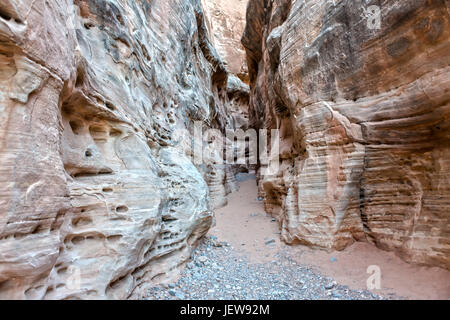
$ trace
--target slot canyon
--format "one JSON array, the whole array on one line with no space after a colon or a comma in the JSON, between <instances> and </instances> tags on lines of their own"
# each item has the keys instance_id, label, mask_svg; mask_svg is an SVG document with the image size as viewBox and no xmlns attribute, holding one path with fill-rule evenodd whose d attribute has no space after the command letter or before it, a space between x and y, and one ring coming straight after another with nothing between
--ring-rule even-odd
<instances>
[{"instance_id":1,"label":"slot canyon","mask_svg":"<svg viewBox=\"0 0 450 320\"><path fill-rule=\"evenodd\" d=\"M450 299L450 1L444 0L0 0L0 299L26 300L99 299L117 300L208 299L242 300L333 299ZM226 133L230 132L247 134L241 149ZM372 270L380 273L381 286L368 288ZM268 138L252 140L251 133L267 132Z\"/></svg>"}]
</instances>

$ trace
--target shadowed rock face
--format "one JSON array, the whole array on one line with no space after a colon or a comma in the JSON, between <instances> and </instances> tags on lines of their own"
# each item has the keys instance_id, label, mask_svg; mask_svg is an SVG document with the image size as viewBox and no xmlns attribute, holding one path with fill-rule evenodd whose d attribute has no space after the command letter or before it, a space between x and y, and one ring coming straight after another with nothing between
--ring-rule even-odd
<instances>
[{"instance_id":1,"label":"shadowed rock face","mask_svg":"<svg viewBox=\"0 0 450 320\"><path fill-rule=\"evenodd\" d=\"M449 123L450 109L450 33L449 2L444 0L426 1L330 1L250 0L247 13L247 24L242 41L246 48L251 82L250 125L257 128L280 129L281 139L280 170L277 175L259 177L260 194L265 196L265 208L278 218L282 226L282 238L289 243L301 243L316 247L341 250L356 240L367 240L386 250L394 250L407 261L450 268L450 127ZM364 14L372 3L381 7L381 28L369 28L370 18Z\"/></svg>"},{"instance_id":2,"label":"shadowed rock face","mask_svg":"<svg viewBox=\"0 0 450 320\"><path fill-rule=\"evenodd\" d=\"M204 235L213 223L207 176L214 164L210 158L197 168L192 162L190 146L177 139L176 130L186 130L182 138L191 141L194 121L201 121L206 127L222 130L233 126L233 119L225 107L228 103L226 68L210 42L199 0L112 0L65 0L43 1L2 0L0 6L0 298L37 299L91 298L126 298L144 282L158 281L169 274L188 258L198 239ZM215 183L230 192L234 177L228 168L228 178Z\"/></svg>"}]
</instances>

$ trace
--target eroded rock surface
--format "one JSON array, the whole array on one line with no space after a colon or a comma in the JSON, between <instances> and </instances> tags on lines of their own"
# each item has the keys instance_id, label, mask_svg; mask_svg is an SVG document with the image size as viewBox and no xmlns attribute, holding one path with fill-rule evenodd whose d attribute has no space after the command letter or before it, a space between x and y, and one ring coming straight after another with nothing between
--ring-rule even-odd
<instances>
[{"instance_id":1,"label":"eroded rock surface","mask_svg":"<svg viewBox=\"0 0 450 320\"><path fill-rule=\"evenodd\" d=\"M0 298L33 299L126 298L144 282L157 282L184 262L190 255L192 249L214 222L207 176L213 161L207 157L203 165L193 165L192 149L174 133L178 130L185 130L184 138L192 139L193 121L200 121L208 128L224 129L233 126L233 118L227 110L228 97L226 68L210 41L200 0L110 0L60 0L48 1L2 0L0 6ZM228 178L215 183L229 192L234 177L228 168Z\"/></svg>"},{"instance_id":2,"label":"eroded rock surface","mask_svg":"<svg viewBox=\"0 0 450 320\"><path fill-rule=\"evenodd\" d=\"M367 240L386 250L394 250L407 261L450 268L450 120L450 35L449 2L444 0L388 1L250 0L247 15L247 25L242 41L246 48L251 83L250 122L254 128L281 129L280 169L277 175L260 176L259 184L261 196L265 196L265 208L280 220L282 227L282 237L288 243L301 243L316 247L341 250L356 240ZM369 5L377 5L381 10L381 28L372 28Z\"/></svg>"},{"instance_id":3,"label":"eroded rock surface","mask_svg":"<svg viewBox=\"0 0 450 320\"><path fill-rule=\"evenodd\" d=\"M245 50L240 41L245 27L245 13L248 0L202 0L207 16L208 25L212 35L212 40L217 51L224 61L230 73L235 75L248 84L248 70L246 62Z\"/></svg>"}]
</instances>

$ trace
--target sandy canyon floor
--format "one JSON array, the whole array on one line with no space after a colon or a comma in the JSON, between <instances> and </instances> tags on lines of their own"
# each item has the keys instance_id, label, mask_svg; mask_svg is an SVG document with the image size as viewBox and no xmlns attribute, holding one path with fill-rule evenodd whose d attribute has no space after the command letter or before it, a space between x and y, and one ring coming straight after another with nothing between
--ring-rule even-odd
<instances>
[{"instance_id":1,"label":"sandy canyon floor","mask_svg":"<svg viewBox=\"0 0 450 320\"><path fill-rule=\"evenodd\" d=\"M229 205L216 211L216 225L196 250L191 260L178 278L161 286L153 287L140 298L147 299L251 299L379 299L450 299L450 272L439 268L431 268L408 264L392 253L380 250L368 243L357 243L342 252L328 252L301 246L288 246L280 241L278 223L264 213L263 202L257 199L256 178L252 175L239 174L240 190L229 197ZM367 290L367 267L372 265L379 266L381 273L381 290Z\"/></svg>"}]
</instances>

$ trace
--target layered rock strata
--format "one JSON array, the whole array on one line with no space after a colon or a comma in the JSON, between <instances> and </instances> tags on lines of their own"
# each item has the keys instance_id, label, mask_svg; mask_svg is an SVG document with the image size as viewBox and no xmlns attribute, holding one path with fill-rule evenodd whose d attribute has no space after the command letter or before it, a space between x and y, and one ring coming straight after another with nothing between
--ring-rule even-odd
<instances>
[{"instance_id":1,"label":"layered rock strata","mask_svg":"<svg viewBox=\"0 0 450 320\"><path fill-rule=\"evenodd\" d=\"M247 12L247 24L242 41L246 48L250 77L250 125L255 128L279 129L281 138L280 169L276 175L261 175L259 181L260 194L265 197L265 208L279 219L282 229L282 239L288 243L300 243L315 247L341 250L357 240L367 240L384 249L395 251L407 261L450 268L450 120L450 33L449 2L443 0L373 1L351 0L331 1L250 0Z\"/></svg>"},{"instance_id":2,"label":"layered rock strata","mask_svg":"<svg viewBox=\"0 0 450 320\"><path fill-rule=\"evenodd\" d=\"M245 27L245 13L248 0L202 0L207 17L207 25L212 36L212 41L218 53L222 58L229 72L240 78L244 82L248 83L248 70L246 62L245 50L240 41Z\"/></svg>"},{"instance_id":3,"label":"layered rock strata","mask_svg":"<svg viewBox=\"0 0 450 320\"><path fill-rule=\"evenodd\" d=\"M0 298L33 299L121 299L129 297L141 284L159 281L185 261L198 240L204 235L214 222L207 174L215 164L208 157L202 165L192 163L192 145L181 142L175 132L182 132L192 141L194 121L199 121L207 128L222 130L233 127L234 120L228 111L227 70L210 40L200 0L65 0L43 1L2 0L0 6ZM228 172L227 179L219 181L222 189L230 191L234 176Z\"/></svg>"}]
</instances>

